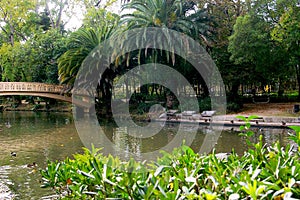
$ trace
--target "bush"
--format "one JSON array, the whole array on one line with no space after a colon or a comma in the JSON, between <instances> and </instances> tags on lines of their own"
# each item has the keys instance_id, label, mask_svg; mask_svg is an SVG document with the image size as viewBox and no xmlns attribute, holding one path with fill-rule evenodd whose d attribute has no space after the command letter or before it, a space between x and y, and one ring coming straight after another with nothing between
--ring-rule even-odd
<instances>
[{"instance_id":1,"label":"bush","mask_svg":"<svg viewBox=\"0 0 300 200\"><path fill-rule=\"evenodd\" d=\"M207 110L211 110L211 101L210 97L205 97L207 98L203 98L198 100L199 102L200 112L207 111Z\"/></svg>"},{"instance_id":2,"label":"bush","mask_svg":"<svg viewBox=\"0 0 300 200\"><path fill-rule=\"evenodd\" d=\"M241 110L243 106L242 105L242 104L234 102L228 102L227 105L227 112L229 113L233 112L237 112Z\"/></svg>"},{"instance_id":3,"label":"bush","mask_svg":"<svg viewBox=\"0 0 300 200\"><path fill-rule=\"evenodd\" d=\"M42 187L50 187L56 190L57 193L64 194L64 198L79 199L100 199L111 198L134 199L238 199L283 199L288 196L295 198L300 198L300 176L299 149L294 152L291 146L283 148L278 142L271 146L264 145L261 136L258 143L251 143L249 139L254 132L249 131L251 117L247 118L240 117L246 121L246 125L241 127L242 131L242 136L246 138L250 149L241 156L233 152L225 158L220 158L214 151L208 155L201 155L194 153L192 149L184 145L179 148L174 150L171 154L164 152L162 157L146 166L142 163L132 159L127 162L122 162L117 158L100 154L96 148L91 151L85 149L84 155L78 154L74 155L74 159L67 159L62 162L49 162L48 166L45 170L41 170L41 174L43 178L43 183ZM296 134L291 134L291 139L300 145L300 127L291 127L296 130Z\"/></svg>"},{"instance_id":4,"label":"bush","mask_svg":"<svg viewBox=\"0 0 300 200\"><path fill-rule=\"evenodd\" d=\"M32 109L33 111L37 111L37 110L42 108L43 106L40 104L34 104L33 108Z\"/></svg>"}]
</instances>

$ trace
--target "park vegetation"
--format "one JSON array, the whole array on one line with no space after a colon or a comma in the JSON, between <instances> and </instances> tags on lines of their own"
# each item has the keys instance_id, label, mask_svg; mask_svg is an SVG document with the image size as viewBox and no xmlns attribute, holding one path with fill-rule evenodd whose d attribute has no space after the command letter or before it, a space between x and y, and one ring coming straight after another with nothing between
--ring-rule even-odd
<instances>
[{"instance_id":1,"label":"park vegetation","mask_svg":"<svg viewBox=\"0 0 300 200\"><path fill-rule=\"evenodd\" d=\"M48 162L46 169L40 170L43 177L42 187L51 188L62 198L67 199L104 199L108 198L123 199L204 199L208 200L223 199L273 199L277 200L284 199L300 199L300 193L300 127L290 127L295 130L290 132L290 137L292 145L282 146L277 142L271 145L264 144L262 134L256 144L250 138L254 134L250 129L249 119L241 116L247 122L241 128L241 137L245 137L249 148L243 155L237 155L233 149L231 154L226 157L220 157L214 151L207 155L200 155L196 153L189 147L184 145L170 153L165 152L154 162L142 162L131 159L125 162L116 157L102 155L98 149L84 149L84 154L75 154L73 159L68 158L63 161Z\"/></svg>"},{"instance_id":2,"label":"park vegetation","mask_svg":"<svg viewBox=\"0 0 300 200\"><path fill-rule=\"evenodd\" d=\"M89 53L102 42L115 34L136 28L153 27L167 28L181 32L191 37L205 48L216 64L222 76L226 89L230 110L238 110L242 95L262 93L279 97L289 92L299 99L300 82L299 13L300 9L298 0L285 1L281 0L260 0L256 1L226 0L222 1L210 0L154 0L144 1L138 0L122 1L121 15L110 11L121 1L110 0L105 3L97 0L87 0L83 1L75 0L53 0L49 1L35 0L11 0L9 4L4 1L0 1L0 77L2 81L21 81L55 83L65 84L72 87L80 66ZM168 52L159 53L155 50L151 50L146 54L141 50L124 57L120 56L118 62L111 63L113 70L106 70L104 77L105 81L100 81L98 89L99 108L107 105L112 96L111 91L115 80L130 69L140 64L152 63L155 56L155 61L173 67L186 77L195 89L199 101L209 102L209 88L198 73L181 58L170 59ZM145 105L145 100L166 101L168 90L160 85L150 84L141 87L136 99L132 98L132 102L140 102L141 110L145 111L149 106ZM79 7L83 15L83 25L77 29L66 28L67 21L78 13ZM128 86L123 86L128 90Z\"/></svg>"},{"instance_id":3,"label":"park vegetation","mask_svg":"<svg viewBox=\"0 0 300 200\"><path fill-rule=\"evenodd\" d=\"M0 81L19 81L64 84L72 88L80 67L90 52L105 40L125 31L140 28L154 27L171 29L187 35L203 46L212 58L221 73L226 88L229 110L239 109L241 98L247 94L255 95L259 92L281 97L289 91L294 92L299 101L300 97L300 6L298 0L149 0L130 0L122 1L121 15L111 12L118 0L109 0L104 3L98 0L9 0L0 2ZM63 197L73 199L99 199L108 198L141 199L269 199L300 198L300 168L299 159L300 129L292 126L296 134L291 134L291 140L299 146L296 150L291 146L282 147L278 142L269 146L264 144L261 137L258 143L251 142L251 131L248 123L241 129L250 149L242 155L238 155L233 151L228 157L220 159L214 151L208 155L200 155L184 145L170 153L164 153L157 161L149 163L138 162L132 159L125 162L116 157L102 155L98 150L85 150L84 154L77 154L60 162L49 162L47 168L40 171L43 178L43 187L50 187ZM181 58L165 51L139 49L126 55L118 55L105 72L97 88L97 104L99 112L110 113L109 106L113 95L112 90L114 82L127 71L139 65L155 62L170 66L177 70L188 80L195 90L202 109L208 110L210 105L209 87L191 65ZM146 102L164 102L164 107L171 95L167 88L154 84L140 86L138 93L130 98L131 102L140 113L146 112L150 106ZM68 29L66 25L69 19L77 13L79 8L82 12L83 18L81 27L77 29ZM126 91L131 89L129 85L123 84ZM168 108L173 108L178 105L174 104Z\"/></svg>"}]
</instances>

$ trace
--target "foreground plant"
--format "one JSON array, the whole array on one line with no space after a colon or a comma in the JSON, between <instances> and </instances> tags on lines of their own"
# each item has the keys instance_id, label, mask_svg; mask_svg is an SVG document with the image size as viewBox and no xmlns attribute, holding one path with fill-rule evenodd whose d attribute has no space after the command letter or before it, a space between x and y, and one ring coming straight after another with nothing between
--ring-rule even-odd
<instances>
[{"instance_id":1,"label":"foreground plant","mask_svg":"<svg viewBox=\"0 0 300 200\"><path fill-rule=\"evenodd\" d=\"M132 159L127 162L120 161L117 157L107 156L100 154L98 149L89 150L84 149L84 155L78 154L74 155L74 159L67 159L62 162L49 162L47 168L40 171L43 178L43 183L42 187L51 187L59 194L63 194L61 198L82 199L99 199L110 198L133 199L205 199L209 200L218 199L274 199L278 200L283 199L300 199L300 176L299 149L295 150L296 149L289 145L283 147L277 142L271 146L264 145L260 135L258 143L251 143L250 138L253 132L249 130L249 121L246 120L246 125L241 127L242 134L246 139L250 149L240 156L233 152L226 158L220 159L214 151L208 155L200 155L195 153L191 148L184 146L174 150L171 154L163 152L163 156L156 161L149 164L138 162ZM296 144L300 145L300 128L296 127L290 127L295 130L296 134L291 134L291 138Z\"/></svg>"}]
</instances>

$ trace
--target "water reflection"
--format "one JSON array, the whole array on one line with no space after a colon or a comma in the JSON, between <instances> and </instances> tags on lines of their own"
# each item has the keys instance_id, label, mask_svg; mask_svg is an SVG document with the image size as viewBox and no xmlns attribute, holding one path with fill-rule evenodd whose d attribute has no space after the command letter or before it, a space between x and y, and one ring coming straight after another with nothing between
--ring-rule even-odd
<instances>
[{"instance_id":1,"label":"water reflection","mask_svg":"<svg viewBox=\"0 0 300 200\"><path fill-rule=\"evenodd\" d=\"M170 152L173 148L169 149L165 147L171 143L175 143L171 147L179 147L185 140L185 144L192 147L195 152L205 153L209 153L214 146L217 152L230 152L234 149L241 156L248 147L244 138L238 135L240 132L238 126L237 128L225 127L220 136L219 132L222 127L214 126L207 126L189 123L183 124L164 122L159 124L164 128L156 134L147 136L149 130L144 132L134 128L125 126L121 127L101 125L101 132L93 133L87 143L94 141L94 144L99 147L104 147L103 151L105 155L112 154L126 160L128 160L131 156L138 160L156 160L157 156L161 156L160 150L166 150ZM254 137L250 140L254 142L258 142L259 135L263 135L263 141L269 145L278 140L280 141L282 145L286 145L290 142L288 139L288 129L266 129L257 128L252 129L255 133ZM86 141L89 137L89 133L85 132L84 139ZM152 127L147 124L139 124L143 127ZM195 135L191 134L196 131Z\"/></svg>"},{"instance_id":2,"label":"water reflection","mask_svg":"<svg viewBox=\"0 0 300 200\"><path fill-rule=\"evenodd\" d=\"M23 112L5 112L0 114L0 187L2 183L8 186L16 196L16 199L39 199L43 196L47 196L53 194L52 190L41 189L39 182L41 178L37 170L33 168L28 168L26 164L36 162L39 167L45 168L47 160L62 160L78 152L82 152L83 143L82 138L89 142L93 142L96 146L104 141L108 141L116 147L112 150L103 149L103 153L117 155L122 158L127 159L134 157L139 160L148 159L144 157L145 153L157 151L155 157L160 156L159 151L172 142L179 140L179 142L186 141L197 152L201 151L202 143L215 144L216 152L231 152L233 147L238 154L242 155L247 148L247 146L244 138L238 136L238 129L231 130L231 127L226 127L220 136L215 133L218 127L204 126L200 126L196 124L183 124L181 127L181 134L178 134L179 124L163 122L157 125L163 128L159 133L147 135L146 132L133 132L131 127L117 127L114 123L106 122L101 123L103 135L86 133L86 135L79 137L71 113L45 113ZM265 144L271 144L278 140L284 145L289 143L288 137L286 129L253 129L256 133L252 141L257 142L259 135L263 135ZM16 157L11 156L11 152L16 152ZM98 123L95 123L95 130L99 128ZM82 128L85 128L86 123L82 123ZM152 130L149 125L149 130Z\"/></svg>"},{"instance_id":3,"label":"water reflection","mask_svg":"<svg viewBox=\"0 0 300 200\"><path fill-rule=\"evenodd\" d=\"M37 169L27 167L28 164L35 162L40 167L45 168L47 160L61 160L77 152L82 152L82 144L77 134L73 122L71 113L45 113L23 112L5 112L0 114L0 124L1 128L0 137L0 183L7 185L16 196L16 199L40 199L40 197L53 193L52 191L43 189L40 188L40 180L41 178ZM15 152L17 156L11 156L11 152ZM9 123L10 127L5 126Z\"/></svg>"}]
</instances>

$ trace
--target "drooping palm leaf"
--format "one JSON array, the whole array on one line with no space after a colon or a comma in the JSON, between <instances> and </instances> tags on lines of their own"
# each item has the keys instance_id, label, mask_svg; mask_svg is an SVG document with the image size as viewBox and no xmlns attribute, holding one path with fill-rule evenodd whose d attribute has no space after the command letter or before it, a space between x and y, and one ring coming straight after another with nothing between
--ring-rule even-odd
<instances>
[{"instance_id":1,"label":"drooping palm leaf","mask_svg":"<svg viewBox=\"0 0 300 200\"><path fill-rule=\"evenodd\" d=\"M133 0L126 4L122 5L122 10L130 10L130 12L121 16L121 24L125 24L130 31L136 28L156 27L172 29L187 35L198 41L202 42L207 45L209 44L207 37L206 37L210 29L209 24L209 20L205 11L196 8L196 3L192 1L176 0L150 0L146 1L140 0ZM157 49L161 49L161 47L167 47L164 45L170 46L170 42L174 44L174 38L170 39L171 38L167 30L162 34L158 34L156 40L156 41L160 41L156 44ZM171 52L167 54L165 59L172 62L173 66L175 63L175 54ZM139 44L143 42L142 38L133 38L128 43L132 44L134 43ZM140 51L137 56L140 61L141 55ZM170 47L171 50L177 46L173 46L175 47ZM144 51L147 52L147 49Z\"/></svg>"},{"instance_id":2,"label":"drooping palm leaf","mask_svg":"<svg viewBox=\"0 0 300 200\"><path fill-rule=\"evenodd\" d=\"M73 86L75 80L79 70L84 60L94 48L95 48L102 42L108 38L113 34L116 27L107 24L96 29L88 28L82 28L72 34L69 40L69 50L58 59L58 67L59 79L61 83L69 84L69 85Z\"/></svg>"}]
</instances>

